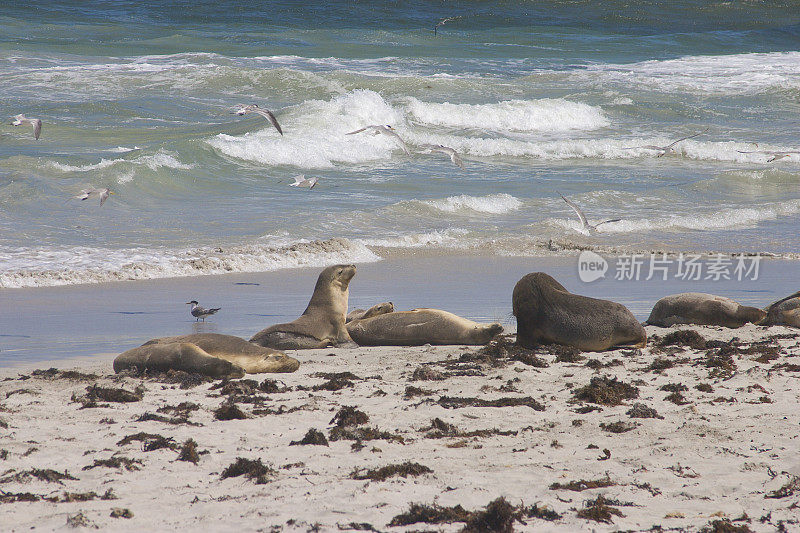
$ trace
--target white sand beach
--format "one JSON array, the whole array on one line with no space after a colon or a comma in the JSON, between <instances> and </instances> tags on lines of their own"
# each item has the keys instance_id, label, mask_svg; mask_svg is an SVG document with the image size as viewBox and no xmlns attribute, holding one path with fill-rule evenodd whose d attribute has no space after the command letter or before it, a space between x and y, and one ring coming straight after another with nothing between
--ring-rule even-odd
<instances>
[{"instance_id":1,"label":"white sand beach","mask_svg":"<svg viewBox=\"0 0 800 533\"><path fill-rule=\"evenodd\" d=\"M552 346L533 353L490 344L489 356L478 347L357 348L288 352L303 363L295 374L247 376L253 381L205 382L187 388L161 379L113 376L110 356L74 360L47 363L0 369L0 513L4 531L69 530L74 526L113 531L338 531L460 531L466 522L424 523L407 516L412 504L476 512L502 496L513 507L506 518L516 531L699 531L792 531L798 528L800 494L799 417L800 346L795 329L749 325L742 328L691 327L701 338L680 337L674 345L661 345L672 329L648 327L648 348L581 354ZM260 462L266 467L255 477L222 475L238 458ZM236 406L245 419L217 420L214 412L224 404ZM297 445L313 427L326 437L327 445ZM178 459L187 440L196 442L197 464ZM135 401L114 402L106 389L130 390ZM334 418L346 406L354 408L349 417ZM405 464L397 470L366 471ZM137 421L148 413L154 420Z\"/></svg>"}]
</instances>

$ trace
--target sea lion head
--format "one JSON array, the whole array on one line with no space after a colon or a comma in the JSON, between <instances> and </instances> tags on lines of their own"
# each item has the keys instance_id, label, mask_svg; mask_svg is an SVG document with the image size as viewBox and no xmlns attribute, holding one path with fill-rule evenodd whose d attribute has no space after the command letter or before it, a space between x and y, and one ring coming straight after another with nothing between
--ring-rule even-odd
<instances>
[{"instance_id":1,"label":"sea lion head","mask_svg":"<svg viewBox=\"0 0 800 533\"><path fill-rule=\"evenodd\" d=\"M356 269L355 265L349 264L340 264L327 267L319 275L312 297L304 314L308 314L312 309L321 307L328 310L332 309L337 316L341 312L343 324L347 309L349 294L348 288L350 281L356 273Z\"/></svg>"}]
</instances>

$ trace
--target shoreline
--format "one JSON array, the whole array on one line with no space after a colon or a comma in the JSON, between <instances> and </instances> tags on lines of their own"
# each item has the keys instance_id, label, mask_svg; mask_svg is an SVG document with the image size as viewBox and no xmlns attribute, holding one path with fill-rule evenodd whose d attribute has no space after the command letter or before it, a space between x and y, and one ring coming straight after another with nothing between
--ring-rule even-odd
<instances>
[{"instance_id":1,"label":"shoreline","mask_svg":"<svg viewBox=\"0 0 800 533\"><path fill-rule=\"evenodd\" d=\"M736 330L716 327L646 328L650 339L645 349L576 354L546 346L527 362L475 346L391 347L290 351L302 364L293 374L251 375L220 388L222 382L190 383L188 389L169 379L114 376L108 359L62 360L0 370L0 418L7 427L0 434L3 497L13 500L0 505L10 530L68 529L68 520L104 530L181 530L214 522L214 530L306 531L316 525L323 532L367 524L376 531L459 531L465 523L389 525L416 504L480 511L501 495L520 512L550 510L550 519L525 514L514 526L516 531L646 531L657 525L693 531L720 521L765 532L795 523L800 467L797 457L797 384L800 353L796 329L747 325ZM579 395L595 378L617 380L636 390L613 403ZM131 402L98 401L94 406L84 398L93 386L139 392L142 398ZM336 439L336 414L349 405L369 418L343 428L362 436L360 440ZM221 476L240 457L267 466L263 485L257 478ZM369 470L406 464L422 465L428 472L362 480L353 479ZM661 345L667 334L678 329L694 329L709 346ZM582 518L578 513L601 495L614 511L605 523ZM197 464L176 459L188 438L196 441ZM246 419L216 420L216 409L235 404ZM327 437L327 445L295 445L313 428ZM36 469L73 477L48 482L30 474ZM23 493L53 501L12 501ZM63 369L33 373L33 367Z\"/></svg>"},{"instance_id":2,"label":"shoreline","mask_svg":"<svg viewBox=\"0 0 800 533\"><path fill-rule=\"evenodd\" d=\"M44 360L120 353L156 337L215 331L247 338L268 325L293 320L304 311L321 267L254 273L236 273L208 276L117 282L98 284L0 290L4 302L0 315L0 368ZM762 258L758 280L685 281L673 278L645 281L646 264L639 281L614 280L614 257L606 256L610 264L605 278L590 282L581 281L578 270L578 253L570 257L516 257L459 255L443 256L416 255L357 265L358 271L350 285L349 308L367 308L379 302L392 301L398 310L428 307L443 309L479 322L500 322L508 332L514 332L515 322L511 312L511 293L516 282L528 272L546 271L573 293L619 302L629 308L640 322L645 320L658 298L681 292L706 292L729 297L743 304L762 307L797 290L796 280L800 278L800 261ZM223 308L205 323L193 321L184 302L194 299L207 307Z\"/></svg>"}]
</instances>

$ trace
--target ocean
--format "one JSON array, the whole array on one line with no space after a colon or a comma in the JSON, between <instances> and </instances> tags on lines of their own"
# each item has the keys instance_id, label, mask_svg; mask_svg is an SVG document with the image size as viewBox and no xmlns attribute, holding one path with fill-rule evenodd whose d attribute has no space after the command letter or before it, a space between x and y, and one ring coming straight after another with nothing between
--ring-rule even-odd
<instances>
[{"instance_id":1,"label":"ocean","mask_svg":"<svg viewBox=\"0 0 800 533\"><path fill-rule=\"evenodd\" d=\"M800 153L770 162L770 151L800 151L800 1L728 2L689 1L650 3L570 1L461 2L164 2L112 1L0 2L0 108L6 117L0 129L0 288L7 289L316 267L342 262L368 263L410 254L530 257L560 254L576 248L619 254L636 252L759 253L795 259L800 251ZM391 125L412 150L409 157L390 136L346 133L376 123ZM561 194L583 207L591 223L614 218L597 234L587 234ZM238 104L255 104L274 111L284 135L258 114L234 115ZM87 186L107 187L116 193L104 203L72 198ZM35 142L30 127L8 125L18 112L43 120L42 138ZM424 143L453 147L465 161L463 171L441 153L421 153ZM297 174L320 179L312 190L288 186ZM663 156L651 148L697 133Z\"/></svg>"}]
</instances>

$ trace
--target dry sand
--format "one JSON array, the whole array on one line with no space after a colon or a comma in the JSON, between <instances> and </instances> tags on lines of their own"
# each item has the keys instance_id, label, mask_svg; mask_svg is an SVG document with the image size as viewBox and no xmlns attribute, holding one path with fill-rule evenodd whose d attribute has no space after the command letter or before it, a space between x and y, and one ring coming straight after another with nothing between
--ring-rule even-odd
<instances>
[{"instance_id":1,"label":"dry sand","mask_svg":"<svg viewBox=\"0 0 800 533\"><path fill-rule=\"evenodd\" d=\"M531 353L497 346L486 356L476 347L358 348L293 352L303 365L295 374L248 376L256 381L208 382L188 388L150 378L118 377L111 372L111 357L58 361L58 368L98 374L97 378L53 372L34 375L33 368L47 369L49 365L0 369L0 530L57 530L84 527L107 530L298 531L379 530L460 531L465 522L388 525L414 503L481 511L502 495L513 507L515 531L664 530L755 531L798 530L800 491L800 347L796 329L749 326L734 330L711 327L691 328L713 344L703 349L678 345L658 347L658 339L675 330L647 327L650 340L646 349L582 354L580 361L568 350L553 348ZM596 397L577 398L579 389L604 376L626 384L605 405ZM343 432L362 432L362 440L332 440L341 431L332 419L346 405L366 414ZM106 391L94 388L95 406L87 400L87 386L139 390L141 400L124 403L103 400ZM267 467L255 478L221 476L236 459L259 460ZM613 509L603 523L578 515L601 495ZM353 479L377 468L412 462L386 480ZM231 398L247 419L217 420L214 412ZM197 442L198 462L179 461L180 447L190 438ZM294 445L313 427L327 437L328 445ZM152 437L121 444L124 438L141 432L162 435L166 441ZM491 406L492 400L522 399L522 405ZM659 418L632 418L627 412L646 414L652 408ZM146 413L161 415L162 420L136 421ZM123 461L117 466L90 466L109 459ZM379 429L378 439L369 440L364 428ZM184 402L196 405L181 413L172 408ZM321 376L348 371L354 376ZM594 518L603 518L602 509L594 508Z\"/></svg>"}]
</instances>

